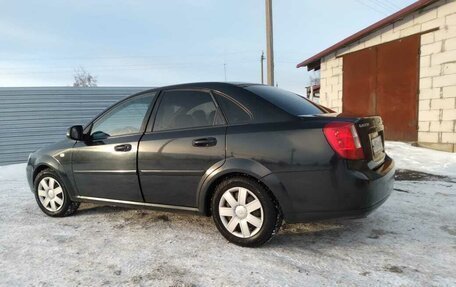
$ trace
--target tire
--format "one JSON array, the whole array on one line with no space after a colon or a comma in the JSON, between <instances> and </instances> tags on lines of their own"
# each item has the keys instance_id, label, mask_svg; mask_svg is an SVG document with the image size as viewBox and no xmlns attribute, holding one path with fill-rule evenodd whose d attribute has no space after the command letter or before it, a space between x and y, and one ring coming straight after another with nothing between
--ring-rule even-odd
<instances>
[{"instance_id":1,"label":"tire","mask_svg":"<svg viewBox=\"0 0 456 287\"><path fill-rule=\"evenodd\" d=\"M223 181L216 187L211 204L213 220L220 233L229 241L237 245L245 247L257 247L262 245L272 238L272 236L278 232L282 223L282 215L278 206L268 191L263 186L253 179L245 177L232 177Z\"/></svg>"},{"instance_id":2,"label":"tire","mask_svg":"<svg viewBox=\"0 0 456 287\"><path fill-rule=\"evenodd\" d=\"M80 203L72 201L64 184L59 175L51 169L45 169L36 176L34 183L35 198L39 207L47 215L53 217L62 217L72 215L79 207Z\"/></svg>"}]
</instances>

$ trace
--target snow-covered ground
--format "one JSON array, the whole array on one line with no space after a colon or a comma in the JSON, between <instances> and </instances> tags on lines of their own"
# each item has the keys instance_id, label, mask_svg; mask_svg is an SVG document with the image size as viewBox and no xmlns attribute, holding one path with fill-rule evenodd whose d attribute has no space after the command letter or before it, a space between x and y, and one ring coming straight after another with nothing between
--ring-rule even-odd
<instances>
[{"instance_id":1,"label":"snow-covered ground","mask_svg":"<svg viewBox=\"0 0 456 287\"><path fill-rule=\"evenodd\" d=\"M456 153L451 153L427 149L426 148L416 147L410 145L402 142L390 142L386 142L386 149L388 154L395 159L396 167L403 169L408 169L439 175L454 177L456 177Z\"/></svg>"},{"instance_id":2,"label":"snow-covered ground","mask_svg":"<svg viewBox=\"0 0 456 287\"><path fill-rule=\"evenodd\" d=\"M385 204L367 218L354 220L342 220L320 223L288 225L264 247L255 249L243 248L230 244L219 234L210 218L192 215L106 207L84 204L74 216L56 219L45 216L38 208L27 186L23 164L0 167L0 285L5 286L249 286L253 285L274 286L456 286L456 154L442 153L413 147L400 143L387 143L387 150L396 160L399 167L454 177L430 181L398 181L395 186L396 190Z\"/></svg>"}]
</instances>

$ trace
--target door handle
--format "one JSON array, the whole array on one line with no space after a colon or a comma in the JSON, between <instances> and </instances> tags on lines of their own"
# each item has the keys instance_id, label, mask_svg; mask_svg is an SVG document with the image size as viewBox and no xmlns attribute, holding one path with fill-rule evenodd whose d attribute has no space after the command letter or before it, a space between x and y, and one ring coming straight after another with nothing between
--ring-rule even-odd
<instances>
[{"instance_id":1,"label":"door handle","mask_svg":"<svg viewBox=\"0 0 456 287\"><path fill-rule=\"evenodd\" d=\"M131 150L132 148L133 147L129 144L120 144L122 145L118 145L114 147L114 150L118 152L127 152Z\"/></svg>"},{"instance_id":2,"label":"door handle","mask_svg":"<svg viewBox=\"0 0 456 287\"><path fill-rule=\"evenodd\" d=\"M207 138L203 138L195 139L192 141L192 145L195 147L206 147L215 146L217 143L217 139L213 137L209 137Z\"/></svg>"}]
</instances>

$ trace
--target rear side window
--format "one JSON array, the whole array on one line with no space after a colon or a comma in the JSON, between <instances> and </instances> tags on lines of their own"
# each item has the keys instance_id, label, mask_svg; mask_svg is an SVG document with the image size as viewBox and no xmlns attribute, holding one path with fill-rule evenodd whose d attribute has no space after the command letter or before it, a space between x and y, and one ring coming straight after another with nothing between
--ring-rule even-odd
<instances>
[{"instance_id":1,"label":"rear side window","mask_svg":"<svg viewBox=\"0 0 456 287\"><path fill-rule=\"evenodd\" d=\"M285 90L269 86L263 85L252 85L245 88L250 91L289 113L297 116L304 115L308 115L321 114L326 112L310 101L299 95Z\"/></svg>"},{"instance_id":2,"label":"rear side window","mask_svg":"<svg viewBox=\"0 0 456 287\"><path fill-rule=\"evenodd\" d=\"M241 124L250 122L254 118L251 112L241 104L237 102L233 99L217 92L214 93L216 99L220 106L229 124Z\"/></svg>"},{"instance_id":3,"label":"rear side window","mask_svg":"<svg viewBox=\"0 0 456 287\"><path fill-rule=\"evenodd\" d=\"M158 131L181 129L204 127L225 124L209 93L200 91L190 91L180 90L178 91L166 91L163 95L156 117L153 130Z\"/></svg>"}]
</instances>

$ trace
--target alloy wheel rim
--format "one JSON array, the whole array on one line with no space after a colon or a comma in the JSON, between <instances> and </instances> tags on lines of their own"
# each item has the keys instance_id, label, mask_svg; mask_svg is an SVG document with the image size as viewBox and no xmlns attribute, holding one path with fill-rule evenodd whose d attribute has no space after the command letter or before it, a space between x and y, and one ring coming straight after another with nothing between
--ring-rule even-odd
<instances>
[{"instance_id":1,"label":"alloy wheel rim","mask_svg":"<svg viewBox=\"0 0 456 287\"><path fill-rule=\"evenodd\" d=\"M247 188L239 187L233 187L224 192L220 200L218 209L220 218L225 228L232 234L241 238L248 238L257 234L263 225L264 217L263 207L256 195Z\"/></svg>"},{"instance_id":2,"label":"alloy wheel rim","mask_svg":"<svg viewBox=\"0 0 456 287\"><path fill-rule=\"evenodd\" d=\"M62 208L64 200L64 195L63 190L61 186L58 181L51 177L45 177L38 183L38 196L41 203L46 210L53 212L57 212Z\"/></svg>"}]
</instances>

